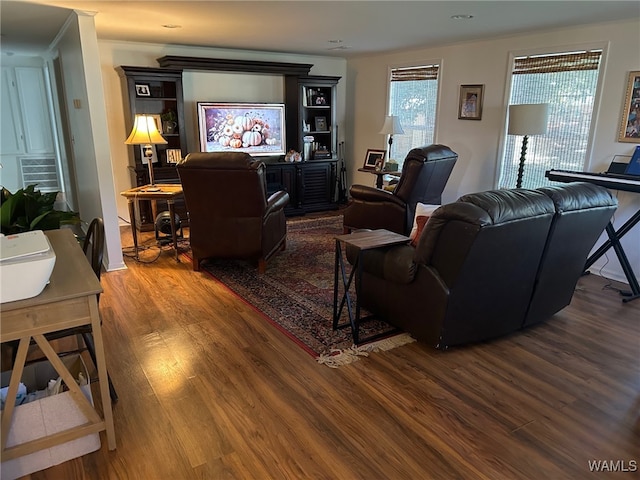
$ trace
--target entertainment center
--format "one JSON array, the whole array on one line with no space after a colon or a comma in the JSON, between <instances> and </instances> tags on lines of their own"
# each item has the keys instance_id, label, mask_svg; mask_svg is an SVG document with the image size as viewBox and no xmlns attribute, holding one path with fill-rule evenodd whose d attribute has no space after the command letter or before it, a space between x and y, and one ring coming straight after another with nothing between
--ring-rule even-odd
<instances>
[{"instance_id":1,"label":"entertainment center","mask_svg":"<svg viewBox=\"0 0 640 480\"><path fill-rule=\"evenodd\" d=\"M127 129L131 128L136 113L157 114L159 126L169 144L156 146L153 168L156 183L180 183L174 161L187 155L187 134L185 126L182 76L183 70L203 70L282 75L284 79L284 113L281 151L277 148L275 135L266 143L272 132L263 132L264 122L247 118L253 125L247 130L229 135L223 126L216 125L216 130L210 133L202 130L212 128L198 118L200 147L203 152L203 145L211 151L228 147L232 141L235 148L261 157L267 168L267 187L269 192L284 189L290 194L290 203L284 212L290 216L338 208L337 193L338 134L337 127L337 87L340 77L318 76L307 75L313 65L305 64L171 56L156 59L161 68L124 66L116 68L121 77L126 100ZM134 165L130 167L135 185L141 186L149 183L147 168L139 149L134 150ZM141 201L135 227L140 231L154 230L154 223L150 202ZM188 219L184 200L176 199L175 210L183 222ZM303 161L285 162L285 153L292 150L300 153ZM172 128L164 128L164 121L171 116ZM202 104L223 109L224 104ZM158 201L158 212L167 207ZM236 120L230 119L230 128ZM261 104L254 104L254 111ZM258 144L258 133L262 140ZM278 152L272 155L269 150Z\"/></svg>"}]
</instances>

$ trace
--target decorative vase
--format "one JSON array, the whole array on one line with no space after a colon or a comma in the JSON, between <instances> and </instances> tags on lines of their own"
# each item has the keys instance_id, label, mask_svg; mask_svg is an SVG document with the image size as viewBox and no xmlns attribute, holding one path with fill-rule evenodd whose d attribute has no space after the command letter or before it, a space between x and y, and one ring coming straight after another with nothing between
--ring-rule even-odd
<instances>
[{"instance_id":1,"label":"decorative vase","mask_svg":"<svg viewBox=\"0 0 640 480\"><path fill-rule=\"evenodd\" d=\"M165 134L174 134L177 126L177 123L173 121L167 121L163 122L163 129Z\"/></svg>"}]
</instances>

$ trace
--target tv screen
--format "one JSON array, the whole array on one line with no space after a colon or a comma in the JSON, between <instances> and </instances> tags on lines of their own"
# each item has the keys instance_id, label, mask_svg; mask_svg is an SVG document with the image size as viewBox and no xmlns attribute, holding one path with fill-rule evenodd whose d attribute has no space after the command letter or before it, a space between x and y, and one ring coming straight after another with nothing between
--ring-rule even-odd
<instances>
[{"instance_id":1,"label":"tv screen","mask_svg":"<svg viewBox=\"0 0 640 480\"><path fill-rule=\"evenodd\" d=\"M286 154L284 104L254 103L212 103L198 102L197 106L200 146L201 152L217 152L236 151L245 152L255 156L282 155Z\"/></svg>"}]
</instances>

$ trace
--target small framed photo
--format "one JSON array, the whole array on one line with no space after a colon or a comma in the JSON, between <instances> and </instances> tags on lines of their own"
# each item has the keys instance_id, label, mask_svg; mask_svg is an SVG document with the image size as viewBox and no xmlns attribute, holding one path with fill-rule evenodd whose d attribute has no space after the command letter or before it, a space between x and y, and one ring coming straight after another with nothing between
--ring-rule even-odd
<instances>
[{"instance_id":1,"label":"small framed photo","mask_svg":"<svg viewBox=\"0 0 640 480\"><path fill-rule=\"evenodd\" d=\"M167 163L170 164L176 164L182 159L181 150L179 149L168 149L166 150L167 156Z\"/></svg>"},{"instance_id":2,"label":"small framed photo","mask_svg":"<svg viewBox=\"0 0 640 480\"><path fill-rule=\"evenodd\" d=\"M482 116L483 96L484 85L461 85L460 87L458 119L471 120L481 120Z\"/></svg>"},{"instance_id":3,"label":"small framed photo","mask_svg":"<svg viewBox=\"0 0 640 480\"><path fill-rule=\"evenodd\" d=\"M151 93L149 84L136 84L135 87L136 92L136 96L151 96Z\"/></svg>"},{"instance_id":4,"label":"small framed photo","mask_svg":"<svg viewBox=\"0 0 640 480\"><path fill-rule=\"evenodd\" d=\"M383 169L384 165L385 150L368 149L366 155L364 164L363 169L367 170L380 171Z\"/></svg>"},{"instance_id":5,"label":"small framed photo","mask_svg":"<svg viewBox=\"0 0 640 480\"><path fill-rule=\"evenodd\" d=\"M326 117L315 117L315 130L318 131L328 131Z\"/></svg>"},{"instance_id":6,"label":"small framed photo","mask_svg":"<svg viewBox=\"0 0 640 480\"><path fill-rule=\"evenodd\" d=\"M640 71L631 71L629 74L624 104L624 108L620 127L618 141L621 142L640 143Z\"/></svg>"}]
</instances>

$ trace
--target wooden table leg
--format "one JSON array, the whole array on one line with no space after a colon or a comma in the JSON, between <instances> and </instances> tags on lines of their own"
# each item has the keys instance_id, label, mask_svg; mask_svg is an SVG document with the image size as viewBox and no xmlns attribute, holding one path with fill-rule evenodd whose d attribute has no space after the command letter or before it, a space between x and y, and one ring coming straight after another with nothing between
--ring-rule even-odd
<instances>
[{"instance_id":1,"label":"wooden table leg","mask_svg":"<svg viewBox=\"0 0 640 480\"><path fill-rule=\"evenodd\" d=\"M138 247L137 234L135 222L135 209L134 198L128 198L128 206L130 219L130 223L132 234L134 246L134 256L136 260L139 260L138 253Z\"/></svg>"},{"instance_id":2,"label":"wooden table leg","mask_svg":"<svg viewBox=\"0 0 640 480\"><path fill-rule=\"evenodd\" d=\"M177 235L175 219L174 202L173 198L166 201L169 208L170 218L170 222L171 228L176 261L179 262L179 255L177 239Z\"/></svg>"}]
</instances>

